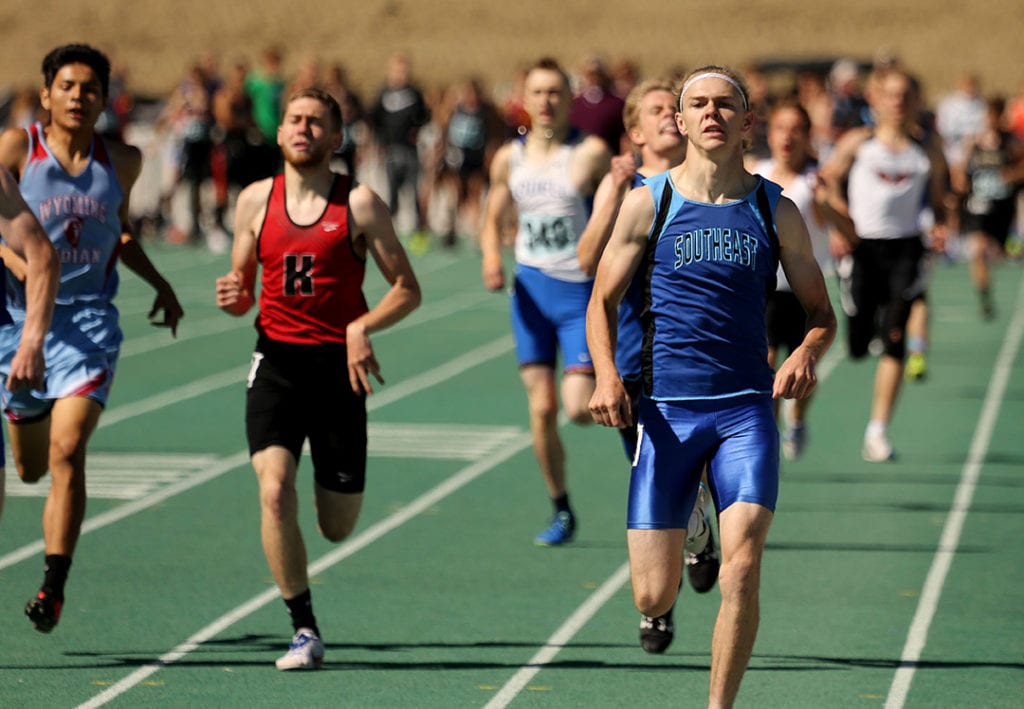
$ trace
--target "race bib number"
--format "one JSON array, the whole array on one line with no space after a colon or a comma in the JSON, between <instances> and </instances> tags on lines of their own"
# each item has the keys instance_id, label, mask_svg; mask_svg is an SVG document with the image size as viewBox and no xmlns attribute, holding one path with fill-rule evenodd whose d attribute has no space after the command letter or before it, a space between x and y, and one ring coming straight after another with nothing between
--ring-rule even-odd
<instances>
[{"instance_id":1,"label":"race bib number","mask_svg":"<svg viewBox=\"0 0 1024 709\"><path fill-rule=\"evenodd\" d=\"M540 257L558 255L575 250L576 238L572 228L572 218L567 216L562 217L524 215L520 216L521 234L527 252L531 255Z\"/></svg>"}]
</instances>

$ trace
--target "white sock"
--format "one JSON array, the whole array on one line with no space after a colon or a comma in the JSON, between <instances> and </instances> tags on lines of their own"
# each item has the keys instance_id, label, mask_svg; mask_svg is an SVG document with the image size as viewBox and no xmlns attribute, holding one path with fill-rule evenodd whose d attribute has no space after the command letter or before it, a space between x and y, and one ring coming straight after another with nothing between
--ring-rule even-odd
<instances>
[{"instance_id":1,"label":"white sock","mask_svg":"<svg viewBox=\"0 0 1024 709\"><path fill-rule=\"evenodd\" d=\"M865 438L883 436L885 436L887 430L887 426L885 422L877 420L870 420L865 433Z\"/></svg>"}]
</instances>

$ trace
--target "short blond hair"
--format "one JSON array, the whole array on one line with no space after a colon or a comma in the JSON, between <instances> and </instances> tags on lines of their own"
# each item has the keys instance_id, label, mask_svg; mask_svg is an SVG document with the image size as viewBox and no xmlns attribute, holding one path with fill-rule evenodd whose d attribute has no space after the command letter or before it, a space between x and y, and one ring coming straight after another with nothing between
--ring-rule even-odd
<instances>
[{"instance_id":1,"label":"short blond hair","mask_svg":"<svg viewBox=\"0 0 1024 709\"><path fill-rule=\"evenodd\" d=\"M654 78L645 80L633 88L626 97L623 112L623 123L627 132L639 125L640 105L646 95L655 91L665 91L675 96L675 90L671 82L666 79Z\"/></svg>"}]
</instances>

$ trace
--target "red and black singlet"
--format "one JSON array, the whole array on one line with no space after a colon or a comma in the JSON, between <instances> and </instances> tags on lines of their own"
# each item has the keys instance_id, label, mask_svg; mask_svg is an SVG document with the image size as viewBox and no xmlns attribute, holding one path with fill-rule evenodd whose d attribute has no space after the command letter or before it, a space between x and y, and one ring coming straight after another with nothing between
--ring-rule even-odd
<instances>
[{"instance_id":1,"label":"red and black singlet","mask_svg":"<svg viewBox=\"0 0 1024 709\"><path fill-rule=\"evenodd\" d=\"M369 310L362 289L365 272L365 259L355 252L351 240L348 206L350 178L343 175L336 176L325 211L315 222L305 226L294 223L287 214L284 177L278 174L274 179L263 224L258 237L257 254L263 269L256 327L261 334L273 340L298 344L345 343L347 325Z\"/></svg>"}]
</instances>

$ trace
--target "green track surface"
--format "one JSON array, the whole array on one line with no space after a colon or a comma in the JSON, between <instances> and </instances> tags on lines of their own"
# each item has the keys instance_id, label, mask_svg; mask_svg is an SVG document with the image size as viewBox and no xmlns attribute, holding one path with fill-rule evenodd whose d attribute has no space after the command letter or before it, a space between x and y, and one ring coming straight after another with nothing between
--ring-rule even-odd
<instances>
[{"instance_id":1,"label":"green track surface","mask_svg":"<svg viewBox=\"0 0 1024 709\"><path fill-rule=\"evenodd\" d=\"M143 283L126 274L119 299L126 341L113 394L90 449L90 485L100 477L95 468L127 468L103 489L125 491L136 475L152 482L136 500L92 496L59 627L48 637L33 630L21 610L41 579L40 522L43 498L21 495L11 466L0 538L0 707L72 707L106 695L112 706L484 707L625 563L624 513L628 471L617 435L596 427L564 426L573 500L581 521L577 543L545 550L531 544L550 512L526 433L526 405L510 345L506 296L487 293L480 284L478 259L468 248L454 254L431 252L414 260L424 286L424 306L404 324L373 339L388 383L370 400L372 446L365 506L357 531L343 546L330 545L315 533L309 460L300 465L301 519L315 573L312 589L327 648L325 668L315 673L279 674L271 663L286 648L291 629L259 546L257 488L246 457L243 420L244 380L255 335L250 318L231 319L213 306L213 279L227 269L227 257L153 245L150 254L176 286L187 312L176 341L145 323L151 296ZM810 445L803 459L784 465L781 496L765 559L760 633L737 705L749 707L883 707L900 664L914 671L903 707L1024 707L1024 428L1024 372L1019 351L1009 362L1005 388L994 401L989 389L1006 341L1018 345L1024 278L1018 265L1007 264L996 272L997 321L981 323L964 265L938 265L932 283L933 325L929 379L905 387L891 432L901 457L889 465L865 464L859 454L875 361L849 362L838 340L810 416ZM676 615L676 641L663 657L642 653L628 583L616 584L510 698L510 707L705 706L710 644L719 591L699 596L684 586ZM978 474L940 591L918 662L900 661L958 486L972 468ZM967 454L980 429L987 398L998 414L975 461ZM366 287L371 302L385 289L374 275Z\"/></svg>"}]
</instances>

